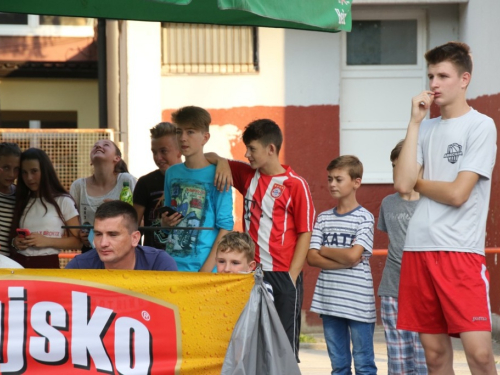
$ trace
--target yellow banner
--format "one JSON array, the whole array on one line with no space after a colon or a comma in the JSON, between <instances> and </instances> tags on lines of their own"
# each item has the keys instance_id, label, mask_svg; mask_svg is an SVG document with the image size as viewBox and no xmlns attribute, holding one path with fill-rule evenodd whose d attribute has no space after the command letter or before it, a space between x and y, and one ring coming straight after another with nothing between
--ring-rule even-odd
<instances>
[{"instance_id":1,"label":"yellow banner","mask_svg":"<svg viewBox=\"0 0 500 375\"><path fill-rule=\"evenodd\" d=\"M254 282L253 275L237 275L172 272L89 270L0 270L0 317L3 323L0 327L0 373L75 374L122 374L201 375L220 374L225 354L234 326L248 299Z\"/></svg>"}]
</instances>

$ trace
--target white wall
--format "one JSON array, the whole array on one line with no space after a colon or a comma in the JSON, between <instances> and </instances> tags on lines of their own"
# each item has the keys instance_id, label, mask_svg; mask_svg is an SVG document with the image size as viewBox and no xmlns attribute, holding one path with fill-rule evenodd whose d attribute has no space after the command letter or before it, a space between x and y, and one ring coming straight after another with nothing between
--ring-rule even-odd
<instances>
[{"instance_id":1,"label":"white wall","mask_svg":"<svg viewBox=\"0 0 500 375\"><path fill-rule=\"evenodd\" d=\"M284 88L284 30L280 29L259 28L259 60L260 71L256 73L236 75L166 75L161 78L161 106L165 109L174 109L189 105L195 105L206 108L226 108L263 105L272 106L283 106L285 102Z\"/></svg>"},{"instance_id":2,"label":"white wall","mask_svg":"<svg viewBox=\"0 0 500 375\"><path fill-rule=\"evenodd\" d=\"M471 48L474 63L473 76L468 92L468 98L475 98L482 95L488 95L500 93L500 76L499 72L500 64L500 24L499 20L500 12L500 0L469 0L469 3L461 6L460 11L460 39L468 44Z\"/></svg>"},{"instance_id":3,"label":"white wall","mask_svg":"<svg viewBox=\"0 0 500 375\"><path fill-rule=\"evenodd\" d=\"M285 101L286 105L302 106L339 104L341 47L341 33L328 33L309 31L285 30L285 52L284 66L285 80Z\"/></svg>"},{"instance_id":4,"label":"white wall","mask_svg":"<svg viewBox=\"0 0 500 375\"><path fill-rule=\"evenodd\" d=\"M130 171L134 176L139 177L156 168L151 155L149 129L161 121L161 50L160 46L161 40L160 24L155 22L124 21L121 25L120 49L120 114L121 130L126 133L122 135L123 149Z\"/></svg>"},{"instance_id":5,"label":"white wall","mask_svg":"<svg viewBox=\"0 0 500 375\"><path fill-rule=\"evenodd\" d=\"M450 41L454 41L459 40L459 9L457 4L449 4L445 5L434 5L427 8L428 20L428 44L426 50L446 43Z\"/></svg>"}]
</instances>

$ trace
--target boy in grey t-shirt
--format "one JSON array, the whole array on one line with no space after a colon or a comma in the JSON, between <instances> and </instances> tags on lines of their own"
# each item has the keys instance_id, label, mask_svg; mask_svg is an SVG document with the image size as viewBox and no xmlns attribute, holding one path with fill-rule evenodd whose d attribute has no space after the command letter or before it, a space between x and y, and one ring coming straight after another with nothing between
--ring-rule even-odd
<instances>
[{"instance_id":1,"label":"boy in grey t-shirt","mask_svg":"<svg viewBox=\"0 0 500 375\"><path fill-rule=\"evenodd\" d=\"M378 293L381 298L381 315L384 328L387 347L388 361L388 374L427 374L427 369L424 351L420 341L418 333L404 330L398 330L396 327L398 311L398 297L400 272L407 227L414 212L419 199L419 194L413 190L408 194L395 193L384 198L381 205L377 228L382 231L387 233L389 237L389 250ZM400 141L391 152L390 159L394 168L397 162L404 141Z\"/></svg>"}]
</instances>

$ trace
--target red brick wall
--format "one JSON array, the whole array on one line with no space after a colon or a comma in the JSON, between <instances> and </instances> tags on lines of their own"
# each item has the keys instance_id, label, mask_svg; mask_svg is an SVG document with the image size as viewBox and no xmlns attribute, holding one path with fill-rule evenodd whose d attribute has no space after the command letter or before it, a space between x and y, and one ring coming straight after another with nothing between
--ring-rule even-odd
<instances>
[{"instance_id":1,"label":"red brick wall","mask_svg":"<svg viewBox=\"0 0 500 375\"><path fill-rule=\"evenodd\" d=\"M497 158L493 173L489 213L488 217L487 226L486 247L500 247L500 229L498 224L500 221L500 161L497 154ZM499 141L500 111L500 94L483 96L468 101L472 107L482 113L487 115L493 119L497 127L497 150L500 145ZM500 267L497 260L497 255L490 255L486 257L488 270L490 275L490 298L492 313L500 314Z\"/></svg>"}]
</instances>

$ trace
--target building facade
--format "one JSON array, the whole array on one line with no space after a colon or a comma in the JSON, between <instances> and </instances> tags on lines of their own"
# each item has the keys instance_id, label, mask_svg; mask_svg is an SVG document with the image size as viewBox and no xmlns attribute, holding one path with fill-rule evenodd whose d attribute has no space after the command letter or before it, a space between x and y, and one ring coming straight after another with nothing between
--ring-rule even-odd
<instances>
[{"instance_id":1,"label":"building facade","mask_svg":"<svg viewBox=\"0 0 500 375\"><path fill-rule=\"evenodd\" d=\"M362 160L365 169L363 185L359 191L359 202L377 217L382 198L393 192L390 150L404 136L409 118L411 97L427 88L426 66L423 56L426 50L452 40L463 41L471 46L474 62L474 73L467 95L471 106L491 117L500 125L500 51L497 47L500 25L496 19L500 11L498 0L399 0L358 0L352 5L353 29L351 33L330 33L264 28L236 28L192 25L179 25L129 21L108 21L108 94L109 126L119 130L130 170L137 177L155 169L149 150L149 128L160 121L169 121L171 112L187 104L205 107L212 115L211 139L205 148L227 157L244 160L245 147L239 138L246 124L258 118L271 118L281 126L286 139L280 155L282 162L290 165L309 182L317 213L334 205L327 190L326 167L329 161L341 154L355 154ZM78 128L97 128L97 81L88 78L84 83L78 81L82 91L74 101L88 100L93 104L78 108ZM500 247L500 234L496 224L500 219L499 163L494 170L486 243L487 247ZM23 92L24 79L2 78L0 82L0 109L17 109L22 98L10 93ZM491 300L493 314L500 314L500 275L496 255L487 255L492 287ZM306 266L304 310L308 311L318 271ZM61 97L70 100L75 89L61 89L72 81L58 79L52 84L51 93L60 90ZM376 256L371 261L377 290L385 259ZM304 312L304 326L313 329L321 322L315 313ZM376 230L374 248L387 248L387 237ZM241 227L242 198L236 193L237 225ZM46 106L40 90L33 108ZM115 46L116 56L113 56L109 46ZM433 108L430 116L436 116L437 109ZM61 107L70 105L61 101Z\"/></svg>"},{"instance_id":2,"label":"building facade","mask_svg":"<svg viewBox=\"0 0 500 375\"><path fill-rule=\"evenodd\" d=\"M2 128L94 128L97 124L97 53L93 19L34 15L0 13L0 124Z\"/></svg>"}]
</instances>

